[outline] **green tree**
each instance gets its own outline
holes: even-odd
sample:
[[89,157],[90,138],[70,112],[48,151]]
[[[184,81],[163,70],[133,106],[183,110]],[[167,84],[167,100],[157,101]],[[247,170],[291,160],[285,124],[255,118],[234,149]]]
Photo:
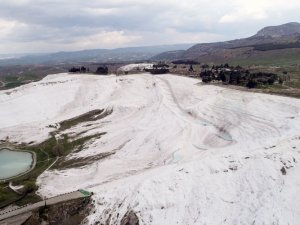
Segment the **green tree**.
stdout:
[[24,191],[25,193],[29,193],[33,192],[39,188],[37,186],[35,182],[36,181],[30,180],[26,181],[25,180],[24,187]]
[[57,143],[52,149],[52,154],[55,156],[62,156],[64,152],[64,148],[61,144]]

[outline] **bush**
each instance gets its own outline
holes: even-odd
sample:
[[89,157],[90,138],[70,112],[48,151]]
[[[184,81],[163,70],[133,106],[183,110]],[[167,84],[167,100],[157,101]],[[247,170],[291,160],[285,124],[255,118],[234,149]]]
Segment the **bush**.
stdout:
[[207,83],[211,82],[212,80],[213,79],[209,76],[205,76],[202,78],[202,82]]
[[269,85],[273,85],[276,79],[274,78],[276,77],[272,77],[268,79],[268,83]]
[[254,80],[249,80],[247,84],[246,85],[247,87],[251,89],[251,88],[255,88],[256,87],[258,83]]
[[208,69],[209,67],[209,65],[208,64],[204,64],[200,67],[203,69]]
[[96,73],[97,74],[103,75],[107,75],[108,73],[108,67],[104,66],[101,66],[97,68]]
[[27,180],[29,181],[25,181],[24,186],[24,192],[26,193],[30,193],[36,191],[38,188],[36,184],[35,185],[35,181],[31,180]]
[[52,148],[52,152],[54,156],[62,156],[64,152],[64,147],[60,144],[58,143]]

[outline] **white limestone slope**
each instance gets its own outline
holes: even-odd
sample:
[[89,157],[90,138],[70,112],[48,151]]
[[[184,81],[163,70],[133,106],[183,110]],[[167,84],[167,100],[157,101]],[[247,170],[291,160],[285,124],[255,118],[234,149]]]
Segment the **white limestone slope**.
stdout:
[[[82,188],[94,192],[95,210],[85,223],[94,224],[98,221],[104,224],[119,224],[126,212],[132,210],[138,216],[140,224],[264,224],[299,224],[300,218],[300,166],[300,100],[276,96],[244,92],[199,84],[198,80],[171,75],[153,76],[148,74],[117,77],[60,74],[50,76],[39,82],[30,84],[10,91],[0,92],[0,139],[5,139],[8,135],[11,141],[42,141],[52,129],[45,126],[85,113],[93,109],[112,108],[114,113],[103,119],[89,124],[90,129],[87,134],[107,132],[102,138],[92,141],[80,152],[71,154],[70,158],[82,158],[106,152],[116,153],[107,158],[79,168],[47,171],[39,177],[38,182],[40,186],[38,193],[47,197]],[[86,123],[72,128],[70,132],[80,133],[84,130]],[[281,170],[285,166],[286,176]]]
[[120,71],[126,72],[133,71],[142,71],[146,69],[152,69],[153,67],[153,63],[140,63],[136,64],[130,64],[123,66],[118,69]]

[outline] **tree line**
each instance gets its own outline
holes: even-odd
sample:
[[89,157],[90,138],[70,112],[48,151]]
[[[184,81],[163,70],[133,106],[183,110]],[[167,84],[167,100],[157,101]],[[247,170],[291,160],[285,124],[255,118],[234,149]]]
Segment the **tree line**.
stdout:
[[169,73],[169,65],[165,63],[160,62],[158,63],[153,65],[153,68],[149,69],[144,69],[146,72],[150,72],[152,74],[164,74]]
[[[68,70],[69,73],[89,73],[90,71],[90,69],[83,66],[78,66],[80,67],[73,67]],[[109,71],[107,66],[100,66],[98,67],[97,67],[96,71],[95,71],[92,73],[103,75],[107,75]]]
[[251,72],[239,66],[235,67],[226,64],[224,65],[214,66],[210,69],[206,69],[199,74],[201,78],[204,83],[209,83],[213,81],[219,81],[225,84],[237,85],[244,86],[250,88],[255,88],[260,85],[273,85],[277,80],[280,84],[282,79],[279,79],[277,74],[272,73],[260,72]]

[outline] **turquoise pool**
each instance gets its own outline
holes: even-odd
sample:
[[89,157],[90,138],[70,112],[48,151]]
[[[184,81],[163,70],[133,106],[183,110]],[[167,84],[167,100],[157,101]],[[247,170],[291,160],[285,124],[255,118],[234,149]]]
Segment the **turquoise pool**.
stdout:
[[33,154],[32,154],[28,152],[14,151],[4,148],[5,149],[0,149],[0,180],[7,179],[26,172],[27,171],[31,169],[33,162]]

